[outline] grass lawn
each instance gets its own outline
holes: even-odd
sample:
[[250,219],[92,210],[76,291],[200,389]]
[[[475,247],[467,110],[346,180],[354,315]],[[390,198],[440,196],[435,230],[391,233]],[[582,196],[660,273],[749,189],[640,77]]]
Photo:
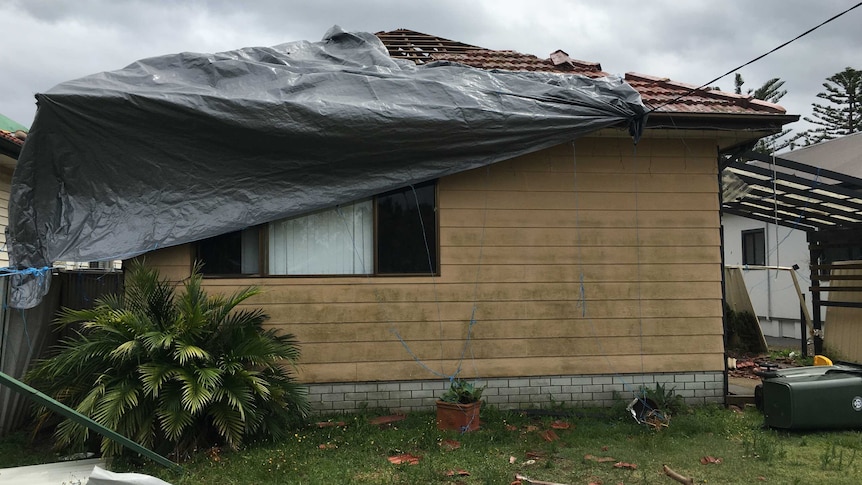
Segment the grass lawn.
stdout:
[[[472,433],[444,432],[436,430],[434,413],[415,413],[392,425],[376,426],[368,421],[382,413],[367,412],[355,415],[332,416],[325,419],[336,426],[320,427],[314,422],[283,443],[253,445],[239,451],[202,450],[184,464],[185,473],[178,475],[152,464],[140,468],[128,463],[114,463],[114,471],[138,471],[158,476],[176,485],[209,483],[228,484],[512,484],[518,474],[533,480],[567,484],[675,484],[661,469],[664,464],[698,483],[733,484],[769,483],[778,484],[858,484],[862,479],[862,431],[839,431],[810,433],[773,431],[762,428],[762,415],[753,408],[741,413],[710,406],[672,417],[668,427],[658,431],[636,423],[621,410],[567,410],[571,417],[530,417],[483,408],[481,430]],[[402,455],[419,458],[417,464],[392,464],[388,458]]]
[[[567,484],[676,484],[661,471],[664,464],[698,483],[731,484],[771,483],[776,484],[858,484],[862,475],[862,431],[841,431],[806,433],[762,429],[762,415],[752,407],[742,414],[716,407],[700,408],[672,417],[668,427],[657,431],[635,422],[620,409],[565,409],[571,416],[529,417],[488,408],[482,410],[482,429],[467,434],[437,431],[434,413],[412,413],[401,422],[380,426],[369,421],[386,413],[369,411],[360,414],[318,417],[332,426],[321,427],[315,422],[297,431],[291,439],[277,444],[256,443],[238,451],[219,449],[201,450],[184,463],[184,474],[175,474],[155,464],[140,466],[120,459],[112,463],[113,471],[136,471],[157,476],[175,485],[211,483],[222,484],[512,484],[518,474],[533,480]],[[26,434],[16,434],[0,441],[0,468],[53,460],[44,446],[30,447]],[[400,455],[418,458],[418,464],[392,464],[388,458]]]

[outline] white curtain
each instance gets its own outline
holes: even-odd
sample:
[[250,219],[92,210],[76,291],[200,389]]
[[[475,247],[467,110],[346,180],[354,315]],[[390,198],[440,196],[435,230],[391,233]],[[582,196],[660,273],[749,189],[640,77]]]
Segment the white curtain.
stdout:
[[301,217],[276,221],[269,224],[269,274],[306,275],[345,274],[371,274],[373,266],[373,223],[372,200],[366,200]]

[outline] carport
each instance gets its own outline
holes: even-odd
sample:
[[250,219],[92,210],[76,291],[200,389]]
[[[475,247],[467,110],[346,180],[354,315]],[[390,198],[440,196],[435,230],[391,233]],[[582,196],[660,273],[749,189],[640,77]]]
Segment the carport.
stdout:
[[721,160],[723,196],[722,212],[799,230],[806,231],[810,256],[812,315],[805,315],[816,354],[823,353],[823,335],[821,313],[822,307],[862,308],[862,263],[839,263],[850,260],[862,260],[862,179],[826,169],[756,152],[749,151],[725,155]]

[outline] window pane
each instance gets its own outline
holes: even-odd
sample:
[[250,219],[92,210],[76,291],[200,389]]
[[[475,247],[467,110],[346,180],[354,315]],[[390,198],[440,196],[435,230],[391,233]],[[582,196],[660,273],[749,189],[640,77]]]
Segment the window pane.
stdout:
[[757,230],[742,231],[742,240],[743,264],[750,265],[766,265],[765,242],[765,232],[762,228]]
[[198,258],[203,264],[202,273],[210,275],[255,274],[259,272],[259,228],[250,228],[245,230],[225,234],[201,241],[198,245]]
[[398,274],[437,273],[437,227],[435,197],[435,185],[434,182],[407,188],[377,197],[377,246],[377,268],[379,274]]
[[370,274],[372,266],[373,224],[372,204],[370,200],[355,203],[301,217],[277,221],[269,224],[269,274],[278,275]]

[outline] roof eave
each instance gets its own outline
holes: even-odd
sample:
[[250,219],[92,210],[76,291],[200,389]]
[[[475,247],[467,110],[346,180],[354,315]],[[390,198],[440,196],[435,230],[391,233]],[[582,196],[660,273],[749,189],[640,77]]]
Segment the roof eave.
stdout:
[[647,121],[647,128],[653,128],[657,127],[668,128],[729,129],[759,129],[780,131],[784,125],[798,121],[801,117],[797,115],[758,113],[714,113],[670,112],[651,112]]
[[17,143],[2,137],[0,137],[0,153],[9,157],[13,159],[17,159],[20,154],[22,148],[22,144]]

